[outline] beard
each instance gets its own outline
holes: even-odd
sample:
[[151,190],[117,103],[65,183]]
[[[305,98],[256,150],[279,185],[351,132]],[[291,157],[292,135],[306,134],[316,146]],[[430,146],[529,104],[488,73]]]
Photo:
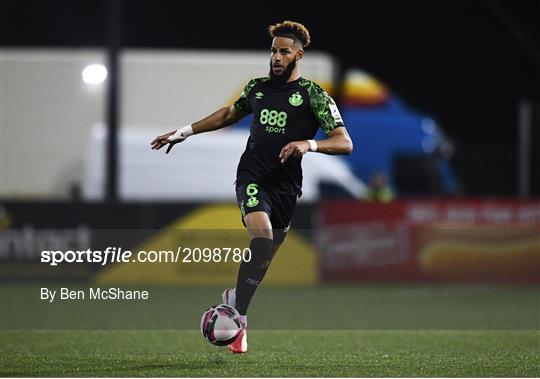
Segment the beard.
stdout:
[[296,60],[293,59],[285,68],[282,72],[281,74],[275,74],[272,68],[272,62],[270,62],[270,67],[269,76],[272,81],[276,84],[283,84],[287,82],[296,66]]

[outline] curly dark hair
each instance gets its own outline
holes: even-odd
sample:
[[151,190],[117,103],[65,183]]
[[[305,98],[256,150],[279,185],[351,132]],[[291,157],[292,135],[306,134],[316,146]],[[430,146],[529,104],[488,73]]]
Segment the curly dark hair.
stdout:
[[303,24],[296,22],[286,20],[280,23],[274,25],[270,25],[268,28],[269,33],[271,37],[281,34],[292,34],[302,43],[303,47],[307,47],[311,41],[309,32],[307,28]]

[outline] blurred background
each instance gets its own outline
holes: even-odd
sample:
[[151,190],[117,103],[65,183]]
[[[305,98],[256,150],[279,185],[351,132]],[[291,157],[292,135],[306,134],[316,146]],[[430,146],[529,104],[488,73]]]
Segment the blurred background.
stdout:
[[[267,76],[271,41],[266,26],[289,19],[303,23],[311,32],[312,43],[300,65],[302,75],[319,83],[336,99],[355,147],[351,156],[309,155],[304,158],[304,187],[290,233],[265,283],[294,287],[315,299],[322,293],[343,301],[343,328],[427,327],[442,328],[537,328],[539,323],[540,241],[540,45],[539,1],[407,2],[336,2],[316,7],[299,2],[264,5],[238,2],[213,4],[203,8],[198,2],[121,0],[51,1],[7,0],[0,5],[0,255],[6,328],[61,327],[53,315],[41,324],[31,315],[67,311],[40,304],[36,290],[42,282],[106,285],[224,286],[234,281],[236,265],[198,265],[196,269],[169,265],[120,264],[101,267],[90,264],[67,264],[52,268],[39,262],[41,250],[81,250],[118,246],[131,249],[173,249],[186,239],[178,230],[224,229],[231,234],[208,233],[216,247],[243,239],[236,236],[242,229],[234,196],[235,170],[249,133],[249,117],[228,129],[191,138],[168,155],[150,150],[150,141],[158,135],[193,122],[236,100],[249,78]],[[435,318],[391,318],[408,305],[407,298],[417,299],[436,314],[445,308],[447,319],[430,324]],[[175,296],[185,296],[204,307],[211,293],[201,289],[201,298],[188,291],[162,290],[163,305]],[[372,318],[355,322],[353,300],[359,296],[374,304]],[[381,298],[389,299],[387,324],[376,311]],[[261,298],[278,305],[279,297],[263,290]],[[73,320],[85,313],[84,309],[72,308]],[[197,231],[190,241],[206,241]],[[173,321],[161,322],[160,326],[174,328]],[[446,290],[447,297],[438,296],[442,284]],[[476,321],[456,316],[470,313]],[[484,299],[493,307],[477,307]],[[408,288],[410,297],[398,295]]]

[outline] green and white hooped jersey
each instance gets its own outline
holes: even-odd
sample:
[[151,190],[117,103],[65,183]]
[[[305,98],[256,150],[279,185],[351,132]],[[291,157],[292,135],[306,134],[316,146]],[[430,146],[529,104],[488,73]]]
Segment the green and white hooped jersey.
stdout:
[[288,83],[277,85],[268,78],[258,78],[249,81],[239,98],[234,105],[237,110],[244,113],[253,113],[253,120],[250,127],[250,136],[245,150],[238,166],[237,181],[258,183],[272,190],[288,194],[301,194],[302,176],[301,159],[295,158],[290,158],[282,165],[278,156],[282,148],[289,142],[313,139],[319,127],[327,134],[338,127],[344,126],[340,113],[334,101],[320,86],[313,82],[303,78]]

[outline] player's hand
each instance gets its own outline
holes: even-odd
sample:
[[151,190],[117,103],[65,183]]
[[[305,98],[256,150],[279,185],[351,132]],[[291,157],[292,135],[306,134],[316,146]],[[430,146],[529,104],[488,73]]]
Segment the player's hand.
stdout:
[[176,131],[173,131],[157,137],[151,142],[151,148],[154,150],[158,150],[162,148],[164,146],[168,144],[169,145],[166,151],[167,155],[175,144],[184,141],[182,140],[176,140],[172,141],[168,138],[175,134]]
[[283,147],[279,155],[282,165],[290,157],[300,158],[309,151],[310,145],[308,141],[295,141],[289,143]]

